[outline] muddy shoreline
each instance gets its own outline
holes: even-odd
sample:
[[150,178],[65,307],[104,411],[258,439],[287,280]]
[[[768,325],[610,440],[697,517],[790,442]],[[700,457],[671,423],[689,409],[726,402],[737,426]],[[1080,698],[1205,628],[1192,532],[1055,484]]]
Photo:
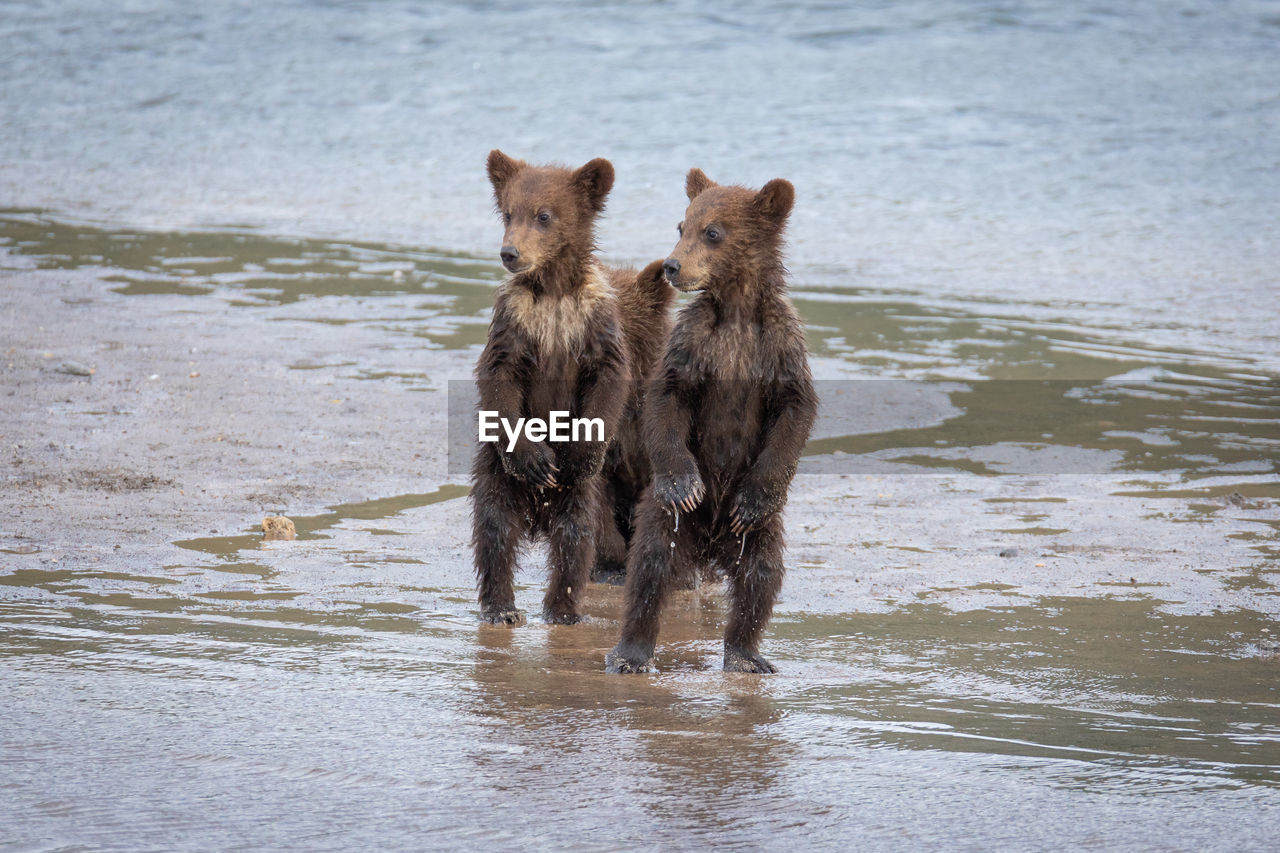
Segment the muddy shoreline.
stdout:
[[[385,341],[321,321],[265,319],[224,305],[205,305],[197,312],[184,296],[124,297],[92,273],[6,270],[2,338],[6,342],[3,423],[7,486],[3,493],[6,547],[19,543],[39,547],[38,560],[74,565],[165,564],[175,561],[174,540],[196,535],[234,532],[264,513],[312,513],[330,504],[435,488],[444,472],[441,448],[427,438],[442,431],[443,417],[427,395],[408,393],[390,383],[341,379],[323,366],[358,355],[366,364]],[[466,375],[466,356],[449,352],[444,370]],[[66,374],[66,364],[89,366],[92,376]],[[313,370],[289,370],[309,360],[318,366]]]
[[[1185,482],[1153,430],[1092,440],[1088,418],[1039,443],[1040,423],[1011,436],[988,431],[981,409],[1042,387],[1023,381],[1002,390],[980,381],[839,383],[859,404],[822,419],[786,509],[788,576],[761,650],[781,669],[769,678],[721,672],[722,592],[717,583],[674,594],[659,636],[657,675],[623,678],[602,672],[623,609],[620,588],[590,584],[578,626],[546,626],[537,616],[545,578],[543,549],[528,548],[517,575],[517,602],[532,618],[518,631],[477,623],[466,479],[450,473],[445,443],[449,380],[469,377],[493,284],[489,265],[474,258],[189,234],[112,237],[74,231],[0,255],[0,621],[0,762],[11,807],[0,821],[0,839],[44,848],[259,847],[334,849],[517,849],[779,845],[840,849],[854,834],[874,849],[947,849],[960,837],[995,851],[1076,846],[1220,849],[1267,849],[1280,781],[1275,683],[1280,617],[1276,586],[1277,485],[1256,463],[1266,424],[1222,440],[1196,439],[1187,419],[1169,421],[1205,469]],[[840,325],[817,335],[816,373],[825,378],[877,375],[876,357],[843,361],[827,336],[899,335],[899,350],[936,347],[937,326],[894,297],[870,315],[801,302],[807,321]],[[1190,417],[1267,403],[1269,389],[1153,376],[1135,390],[1190,388],[1213,404],[1174,408]],[[1010,364],[1049,350],[1030,324],[1001,333]],[[279,513],[295,519],[297,540],[263,542],[260,520]],[[1054,330],[1053,346],[1094,345],[1084,332]],[[986,323],[961,314],[956,338],[968,341]],[[1064,366],[1106,376],[1106,367],[1070,356]],[[1028,462],[1041,473],[993,474],[1002,464]],[[1052,383],[1028,408],[1067,397]]]
[[[121,569],[189,564],[195,554],[175,541],[243,535],[269,514],[313,516],[347,505],[467,484],[447,469],[444,410],[448,380],[469,377],[475,350],[431,347],[370,324],[333,322],[316,300],[260,307],[174,294],[124,295],[104,271],[41,269],[11,254],[2,275],[6,294],[0,320],[5,485],[0,500],[0,555],[10,568]],[[1150,599],[1179,612],[1205,613],[1228,608],[1280,614],[1270,569],[1251,573],[1223,562],[1224,535],[1276,524],[1273,502],[1206,490],[1183,498],[1115,496],[1122,479],[1100,475],[987,477],[899,464],[875,474],[818,473],[798,476],[787,513],[789,577],[778,610],[870,612],[921,601],[956,609],[1032,602],[1042,595]],[[416,531],[429,545],[405,553],[424,562],[424,574],[448,576],[465,589],[469,568],[466,501],[452,500],[421,510]],[[409,296],[353,309],[378,316],[412,308]],[[900,416],[889,399],[866,420],[884,429]],[[523,560],[522,577],[536,587],[541,568],[535,558]],[[810,456],[802,470],[831,471]],[[819,375],[840,369],[818,359]]]

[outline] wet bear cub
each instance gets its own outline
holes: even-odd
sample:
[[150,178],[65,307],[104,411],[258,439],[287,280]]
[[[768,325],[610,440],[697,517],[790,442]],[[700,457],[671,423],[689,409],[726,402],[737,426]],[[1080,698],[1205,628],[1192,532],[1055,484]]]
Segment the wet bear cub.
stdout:
[[[487,343],[475,368],[481,410],[495,413],[511,425],[523,418],[552,422],[551,412],[568,412],[571,419],[598,420],[603,429],[560,442],[536,440],[524,429],[513,442],[480,443],[473,465],[473,544],[483,620],[518,625],[525,617],[515,608],[513,577],[519,546],[526,537],[545,536],[549,542],[549,580],[543,604],[544,619],[558,624],[578,621],[577,603],[596,559],[597,541],[613,516],[605,501],[602,468],[634,389],[632,336],[647,328],[642,307],[653,302],[634,292],[644,280],[632,271],[607,271],[595,258],[594,226],[615,177],[608,160],[594,159],[577,170],[532,166],[494,150],[486,165],[505,228],[500,257],[510,276],[497,292]],[[646,271],[650,279],[657,279],[656,267]]]
[[628,554],[625,616],[621,639],[605,660],[609,672],[650,671],[663,603],[679,576],[709,567],[726,575],[731,599],[724,643],[724,670],[765,673],[777,671],[759,652],[759,644],[783,579],[783,509],[800,454],[810,432],[817,408],[802,327],[788,297],[781,253],[783,230],[794,201],[793,185],[777,178],[758,191],[718,185],[696,168],[687,175],[686,190],[690,201],[675,249],[663,265],[666,278],[676,289],[699,294],[678,316],[662,360],[647,391],[642,423],[654,479],[638,505],[636,531]]
[[618,298],[629,365],[627,400],[616,438],[610,445],[604,467],[604,502],[597,546],[597,557],[592,579],[600,582],[617,584],[623,582],[627,549],[635,528],[635,511],[643,490],[648,484],[652,474],[641,428],[641,415],[644,397],[651,374],[660,360],[671,330],[670,308],[676,293],[666,282],[661,261],[653,261],[638,274],[629,269],[609,269],[610,278]]

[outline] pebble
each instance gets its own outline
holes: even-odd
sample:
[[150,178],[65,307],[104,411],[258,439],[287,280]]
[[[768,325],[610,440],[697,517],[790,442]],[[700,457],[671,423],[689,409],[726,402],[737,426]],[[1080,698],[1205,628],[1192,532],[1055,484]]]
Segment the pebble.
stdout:
[[55,372],[75,376],[91,376],[96,373],[96,369],[75,361],[66,361],[55,367]]

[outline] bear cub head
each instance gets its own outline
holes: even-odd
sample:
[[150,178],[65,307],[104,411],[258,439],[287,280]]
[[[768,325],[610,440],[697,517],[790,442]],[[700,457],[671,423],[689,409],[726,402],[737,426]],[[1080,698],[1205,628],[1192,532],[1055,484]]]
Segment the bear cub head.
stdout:
[[663,265],[664,276],[672,286],[684,292],[707,290],[719,292],[729,288],[740,288],[757,279],[761,269],[780,265],[782,233],[794,202],[795,191],[791,183],[783,179],[773,179],[757,191],[738,186],[722,186],[715,183],[697,167],[687,174],[686,191],[690,202],[683,221],[678,225],[679,241]]
[[532,166],[494,149],[487,158],[487,171],[493,187],[496,206],[505,226],[500,255],[504,267],[515,276],[555,277],[560,271],[575,269],[589,260],[594,247],[594,223],[614,182],[614,168],[608,160],[596,158],[575,170],[553,166]]

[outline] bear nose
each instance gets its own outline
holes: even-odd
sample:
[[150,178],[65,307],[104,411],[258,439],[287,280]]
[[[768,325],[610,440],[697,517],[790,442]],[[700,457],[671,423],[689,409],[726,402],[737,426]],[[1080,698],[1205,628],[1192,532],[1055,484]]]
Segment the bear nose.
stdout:
[[663,264],[663,271],[666,277],[673,280],[679,273],[681,266],[680,262],[673,258],[667,258]]
[[500,257],[504,265],[509,266],[517,261],[519,257],[519,251],[513,246],[508,245],[501,248],[500,253]]

